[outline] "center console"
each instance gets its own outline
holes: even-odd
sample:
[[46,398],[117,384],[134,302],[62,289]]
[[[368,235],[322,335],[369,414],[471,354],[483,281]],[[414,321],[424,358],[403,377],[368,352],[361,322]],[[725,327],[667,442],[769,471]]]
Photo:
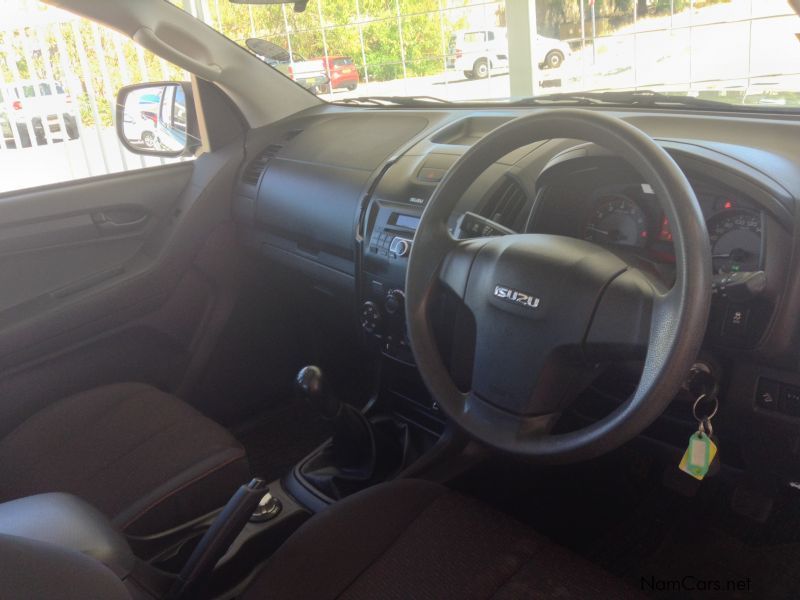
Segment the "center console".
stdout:
[[436,447],[445,445],[446,420],[426,388],[416,368],[408,337],[405,316],[405,280],[408,262],[424,206],[435,185],[423,183],[412,190],[408,186],[409,157],[404,157],[386,172],[373,192],[359,225],[360,239],[356,277],[356,291],[358,299],[358,321],[364,346],[377,359],[378,385],[371,400],[362,412],[348,405],[348,398],[342,397],[331,403],[335,390],[320,393],[320,385],[301,385],[301,395],[317,406],[340,405],[331,417],[335,432],[333,438],[300,462],[286,481],[287,489],[304,504],[315,510],[366,487],[406,474]]
[[413,358],[406,333],[404,310],[404,292],[406,268],[416,229],[420,219],[421,208],[376,203],[373,209],[374,224],[363,253],[361,290],[360,295],[362,302],[359,315],[359,321],[368,344],[389,357],[407,364],[413,364]]

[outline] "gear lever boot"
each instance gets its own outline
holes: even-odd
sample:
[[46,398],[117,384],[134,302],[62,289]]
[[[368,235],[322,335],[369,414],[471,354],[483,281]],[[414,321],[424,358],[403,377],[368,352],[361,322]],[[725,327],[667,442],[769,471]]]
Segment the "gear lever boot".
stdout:
[[323,417],[333,421],[334,431],[330,451],[333,465],[339,472],[338,476],[346,479],[367,480],[374,474],[376,446],[374,432],[371,424],[359,410],[342,402],[329,390],[321,368],[311,365],[301,369],[296,378],[297,389]]
[[333,421],[334,431],[331,441],[300,466],[300,470],[306,481],[329,497],[337,499],[384,480],[396,473],[403,465],[409,442],[407,426],[396,422],[390,415],[374,415],[368,419],[359,409],[340,401],[328,388],[321,370],[316,365],[302,368],[296,379],[298,391],[326,418]]

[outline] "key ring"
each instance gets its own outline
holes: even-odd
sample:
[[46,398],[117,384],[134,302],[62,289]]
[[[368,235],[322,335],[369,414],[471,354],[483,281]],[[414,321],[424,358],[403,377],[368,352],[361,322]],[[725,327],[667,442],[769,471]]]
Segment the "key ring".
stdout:
[[692,413],[694,417],[699,423],[701,432],[707,431],[709,438],[713,432],[713,428],[711,425],[711,419],[717,414],[719,406],[718,398],[714,395],[712,398],[714,402],[714,407],[710,415],[700,418],[697,414],[697,409],[701,401],[710,398],[706,393],[699,395],[693,404],[692,409]]

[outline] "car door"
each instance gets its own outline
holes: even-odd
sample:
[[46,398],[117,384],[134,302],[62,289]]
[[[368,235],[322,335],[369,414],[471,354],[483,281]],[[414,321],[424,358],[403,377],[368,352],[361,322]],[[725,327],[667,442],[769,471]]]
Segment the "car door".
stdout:
[[508,47],[507,30],[497,30],[499,31],[492,32],[495,61],[495,67],[499,69],[507,69],[509,65],[508,56]]
[[[230,193],[243,157],[243,122],[222,93],[208,83],[195,80],[193,106],[212,107],[205,115],[204,150],[195,158],[170,161],[134,156],[117,143],[114,128],[96,109],[103,102],[113,107],[111,77],[105,72],[103,84],[85,104],[96,108],[83,114],[79,139],[24,148],[0,147],[0,245],[0,437],[53,400],[101,384],[131,380],[147,382],[169,391],[186,394],[231,309],[237,279],[230,268],[236,248],[230,218]],[[186,113],[173,116],[173,126],[185,129]],[[95,171],[90,177],[68,177],[85,167]],[[65,176],[52,182],[54,172]]]

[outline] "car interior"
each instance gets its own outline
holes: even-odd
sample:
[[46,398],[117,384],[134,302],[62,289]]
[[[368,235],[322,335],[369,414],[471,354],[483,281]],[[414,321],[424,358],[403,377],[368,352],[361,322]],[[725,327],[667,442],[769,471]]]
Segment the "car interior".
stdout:
[[[191,160],[0,194],[0,596],[7,598],[189,599],[388,598],[793,598],[800,588],[800,121],[795,112],[734,110],[700,100],[679,110],[646,96],[628,104],[591,99],[493,104],[415,101],[326,102],[187,13],[162,0],[46,0],[51,4],[113,29],[190,73],[173,91],[186,101],[180,126]],[[179,155],[182,151],[141,145],[130,151]],[[120,89],[118,107],[141,85]]]

